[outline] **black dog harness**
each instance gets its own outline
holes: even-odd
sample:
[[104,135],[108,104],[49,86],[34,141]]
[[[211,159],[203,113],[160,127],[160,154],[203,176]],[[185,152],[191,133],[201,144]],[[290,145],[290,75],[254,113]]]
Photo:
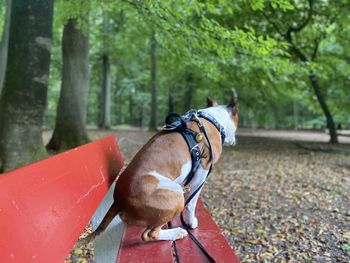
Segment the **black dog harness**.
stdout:
[[[221,137],[221,143],[223,144],[225,140],[225,132],[222,126],[214,117],[207,113],[203,111],[189,111],[182,115],[173,112],[167,116],[163,130],[168,131],[175,131],[181,133],[185,140],[189,148],[190,154],[191,152],[192,164],[191,170],[188,175],[184,184],[185,187],[190,184],[196,171],[199,168],[201,156],[201,152],[198,145],[203,139],[203,133],[209,145],[210,160],[212,157],[212,150],[211,145],[204,126],[199,117],[203,118],[207,120],[217,128],[220,133]],[[207,257],[211,262],[216,262],[209,254],[203,246],[190,231],[190,227],[184,222],[183,217],[181,212],[180,218],[183,225],[186,230],[191,238],[197,245]],[[212,164],[205,180],[188,198],[185,203],[185,207],[189,203],[200,190],[204,184],[210,173],[212,169]],[[197,132],[191,129],[186,125],[191,121],[195,121],[200,129],[200,132]]]
[[[220,123],[213,117],[209,114],[203,111],[195,111],[191,110],[182,115],[175,113],[170,113],[166,118],[165,125],[162,130],[169,131],[175,131],[181,133],[185,140],[188,146],[191,155],[192,163],[192,167],[190,172],[186,179],[184,186],[186,187],[192,180],[195,173],[199,167],[200,163],[201,153],[200,149],[198,145],[203,139],[203,135],[207,137],[204,125],[202,123],[199,117],[206,119],[216,127],[220,133],[221,137],[221,143],[223,144],[225,140],[225,133],[224,129]],[[197,132],[189,128],[188,128],[187,124],[191,121],[195,121],[200,129],[200,132]],[[210,158],[212,158],[211,146],[208,138],[206,138],[209,145]]]

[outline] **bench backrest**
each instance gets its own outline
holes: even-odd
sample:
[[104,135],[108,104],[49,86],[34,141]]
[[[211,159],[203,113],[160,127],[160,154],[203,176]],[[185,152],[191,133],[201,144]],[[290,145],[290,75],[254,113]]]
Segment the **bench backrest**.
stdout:
[[123,159],[113,135],[90,143],[13,171],[0,175],[0,262],[63,262],[96,209],[123,166]]

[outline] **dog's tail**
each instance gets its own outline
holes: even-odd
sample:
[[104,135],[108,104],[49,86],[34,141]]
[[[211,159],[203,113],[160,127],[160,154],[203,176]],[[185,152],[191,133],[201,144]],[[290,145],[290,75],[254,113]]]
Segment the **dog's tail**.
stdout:
[[106,229],[113,219],[118,215],[119,211],[119,210],[117,207],[115,202],[113,202],[113,203],[106,214],[102,221],[96,230],[92,233],[86,237],[80,240],[76,243],[75,247],[79,247],[87,244],[90,242],[91,242]]

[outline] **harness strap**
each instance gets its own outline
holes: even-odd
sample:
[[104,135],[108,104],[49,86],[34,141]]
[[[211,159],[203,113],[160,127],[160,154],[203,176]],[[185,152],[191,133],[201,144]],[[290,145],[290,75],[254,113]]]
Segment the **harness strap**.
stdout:
[[192,180],[194,175],[198,168],[200,164],[200,149],[196,140],[195,141],[196,136],[198,133],[194,131],[187,128],[186,130],[185,130],[181,133],[183,136],[190,150],[191,157],[192,161],[192,166],[191,170],[186,179],[184,186],[187,186]]
[[203,111],[198,111],[198,116],[203,118],[212,123],[217,129],[220,133],[221,137],[221,143],[224,144],[226,136],[225,134],[225,130],[223,126],[214,118],[209,114]]
[[[183,226],[187,232],[189,236],[193,241],[205,255],[211,263],[215,263],[216,261],[215,260],[208,252],[198,239],[191,233],[191,229],[185,222],[183,218],[183,212],[181,212],[180,216],[181,222]],[[189,196],[185,203],[184,207],[188,206],[187,205],[195,196],[202,188],[209,176],[211,172],[212,168],[212,164],[211,164],[207,175],[205,179],[201,185]],[[196,118],[197,119],[197,123],[202,133],[204,134],[209,146],[209,151],[210,159],[212,159],[212,148],[205,128],[203,124]]]

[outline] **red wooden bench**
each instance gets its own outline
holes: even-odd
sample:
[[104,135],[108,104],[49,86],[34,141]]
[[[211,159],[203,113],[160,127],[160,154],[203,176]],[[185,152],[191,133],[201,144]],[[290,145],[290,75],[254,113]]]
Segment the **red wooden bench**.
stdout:
[[0,262],[58,262],[62,263],[72,248],[114,180],[123,165],[123,159],[120,153],[114,135],[106,138],[96,141],[13,171],[0,175]]
[[[118,147],[114,136],[110,136],[87,144],[19,169],[0,175],[0,262],[63,262],[83,230],[119,172],[123,166],[123,159]],[[135,227],[126,227],[116,262],[205,262],[202,253],[189,238],[174,242],[163,242],[143,243],[140,238],[142,229]],[[197,213],[201,227],[193,232],[215,259],[219,262],[239,262],[233,251],[229,246],[200,200]],[[179,224],[178,220],[174,220],[170,225],[174,226]]]

